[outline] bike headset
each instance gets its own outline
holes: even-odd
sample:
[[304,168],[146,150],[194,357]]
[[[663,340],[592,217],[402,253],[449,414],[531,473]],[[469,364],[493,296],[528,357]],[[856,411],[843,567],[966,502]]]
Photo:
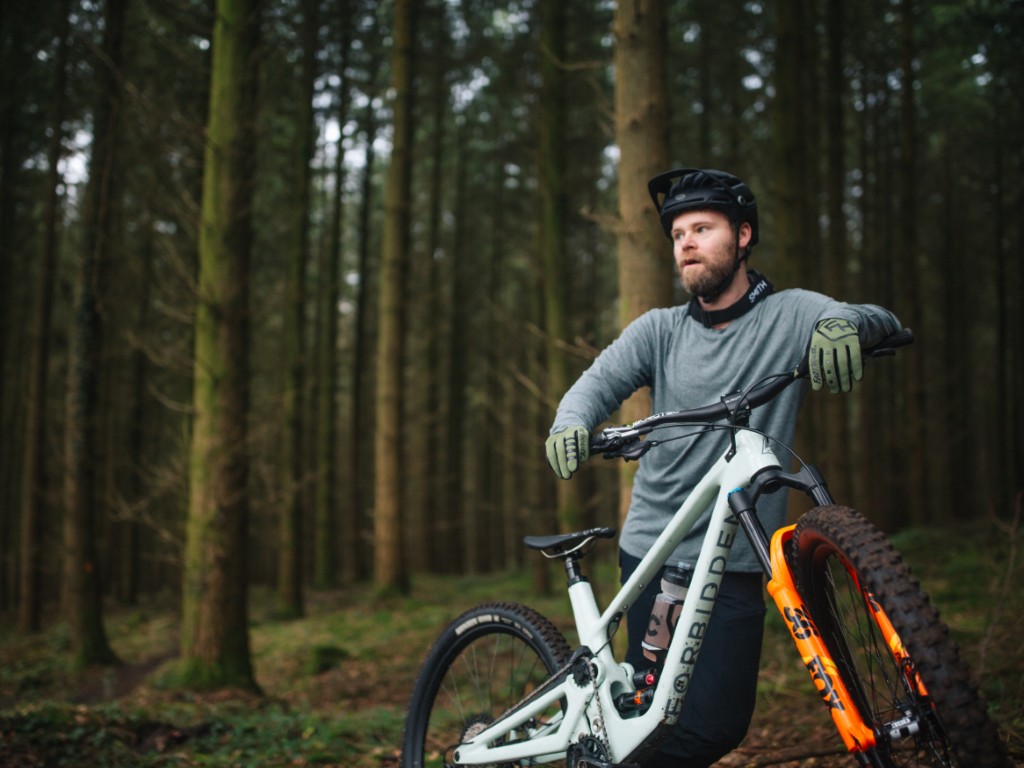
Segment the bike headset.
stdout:
[[[680,168],[660,174],[648,181],[648,190],[659,216],[664,231],[671,241],[671,229],[675,218],[684,213],[692,211],[713,210],[724,214],[735,227],[737,234],[737,245],[735,261],[732,273],[718,287],[700,296],[706,301],[714,300],[728,285],[736,271],[749,256],[752,248],[759,240],[758,216],[756,199],[747,185],[736,176],[712,169]],[[745,221],[751,226],[751,239],[741,254],[738,245],[738,227]]]

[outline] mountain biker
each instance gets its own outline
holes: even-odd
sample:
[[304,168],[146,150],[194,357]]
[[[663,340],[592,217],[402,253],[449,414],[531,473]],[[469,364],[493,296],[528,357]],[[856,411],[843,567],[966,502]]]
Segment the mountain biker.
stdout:
[[[808,354],[812,388],[846,393],[862,377],[861,344],[870,346],[901,328],[895,315],[877,306],[847,304],[801,288],[775,292],[769,281],[746,264],[759,238],[757,203],[748,186],[734,175],[715,170],[684,168],[662,173],[647,186],[671,245],[679,277],[692,299],[681,306],[650,310],[628,325],[569,389],[560,402],[546,445],[549,464],[559,477],[568,480],[588,457],[590,432],[609,417],[633,391],[649,386],[654,413],[704,406],[794,364]],[[738,535],[678,723],[646,768],[687,768],[710,765],[737,746],[746,733],[753,713],[765,611],[761,568],[745,537]],[[647,454],[638,468],[618,548],[623,584],[709,466],[727,449],[728,435],[716,430]],[[792,442],[797,412],[806,388],[793,386],[752,414],[750,426],[768,433],[789,447]],[[629,612],[627,661],[639,670],[651,666],[640,649],[660,580],[655,578]],[[769,534],[784,524],[786,497],[782,493],[766,495],[759,505],[759,517]],[[695,565],[711,507],[668,561]]]

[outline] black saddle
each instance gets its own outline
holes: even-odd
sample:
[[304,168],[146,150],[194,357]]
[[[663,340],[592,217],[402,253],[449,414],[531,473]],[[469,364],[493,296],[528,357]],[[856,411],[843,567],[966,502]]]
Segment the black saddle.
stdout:
[[524,536],[524,542],[527,547],[540,551],[548,558],[563,557],[580,553],[597,538],[613,538],[617,530],[613,528],[600,527],[571,533],[543,536]]

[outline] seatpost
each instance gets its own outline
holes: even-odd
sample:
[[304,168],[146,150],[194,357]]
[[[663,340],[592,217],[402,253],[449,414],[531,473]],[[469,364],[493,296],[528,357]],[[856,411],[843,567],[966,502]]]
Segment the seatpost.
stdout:
[[567,583],[570,587],[581,581],[586,581],[586,579],[581,573],[579,566],[579,559],[574,552],[564,557],[564,565],[567,577]]

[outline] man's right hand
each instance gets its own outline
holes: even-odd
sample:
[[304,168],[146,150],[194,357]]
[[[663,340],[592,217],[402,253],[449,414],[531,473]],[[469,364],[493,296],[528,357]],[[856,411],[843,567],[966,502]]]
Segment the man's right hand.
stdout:
[[559,478],[568,480],[589,457],[589,431],[586,427],[577,425],[569,427],[551,435],[547,440],[545,444],[548,463]]
[[826,383],[831,393],[849,392],[853,387],[854,382],[862,380],[863,372],[862,356],[857,326],[852,322],[841,318],[830,318],[819,321],[816,325],[809,346],[809,376],[814,390],[819,390]]

